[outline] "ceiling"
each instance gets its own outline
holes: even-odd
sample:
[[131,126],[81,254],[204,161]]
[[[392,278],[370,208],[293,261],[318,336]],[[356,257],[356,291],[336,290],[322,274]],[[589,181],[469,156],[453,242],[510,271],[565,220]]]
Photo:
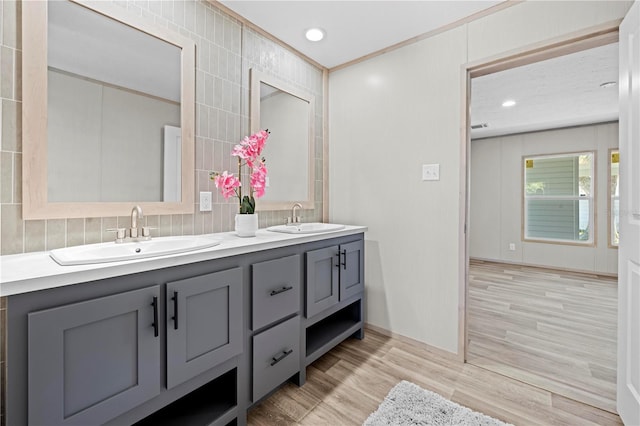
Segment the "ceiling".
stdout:
[[[496,5],[502,1],[464,0],[434,1],[428,0],[406,1],[368,1],[301,0],[285,1],[263,0],[219,0],[222,4],[326,68],[331,69],[406,40],[436,30]],[[472,131],[471,138],[482,138],[507,134],[617,120],[618,114],[618,87],[600,88],[601,83],[618,80],[618,44],[605,46],[472,79],[471,124],[487,123],[487,128]],[[319,27],[326,31],[325,39],[319,42],[308,42],[303,35],[310,27]],[[500,105],[507,99],[513,99],[518,103],[509,109]]]
[[[486,123],[488,127],[472,131],[471,135],[473,139],[523,132],[618,120],[618,85],[605,88],[601,87],[602,82],[618,82],[618,43],[615,43],[472,79],[471,108],[471,126]],[[502,103],[508,99],[516,101],[516,105],[508,108],[503,107]]]
[[[366,0],[350,1],[325,0],[321,1],[306,0],[288,1],[257,0],[219,0],[222,4],[326,68],[332,68],[406,40],[440,28],[497,4],[502,1],[473,0],[437,1]],[[323,29],[327,34],[322,41],[312,42],[305,39],[305,30],[316,27]]]

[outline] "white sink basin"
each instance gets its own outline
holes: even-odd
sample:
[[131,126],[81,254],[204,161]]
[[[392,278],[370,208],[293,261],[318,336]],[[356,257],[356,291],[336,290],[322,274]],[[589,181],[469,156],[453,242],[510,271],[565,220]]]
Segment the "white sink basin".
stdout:
[[57,249],[50,251],[50,256],[58,263],[64,266],[103,263],[139,259],[193,251],[215,246],[221,243],[219,239],[203,236],[175,236],[155,238],[149,241],[116,243],[112,242],[86,245]]
[[268,231],[285,233],[296,234],[319,233],[323,233],[335,231],[340,230],[345,228],[345,225],[338,224],[320,223],[296,223],[298,224],[284,225],[279,225],[266,228]]

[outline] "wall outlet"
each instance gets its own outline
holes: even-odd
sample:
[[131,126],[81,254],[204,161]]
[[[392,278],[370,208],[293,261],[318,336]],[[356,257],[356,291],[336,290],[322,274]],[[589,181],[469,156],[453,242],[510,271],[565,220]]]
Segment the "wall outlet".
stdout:
[[439,164],[425,164],[423,165],[422,166],[422,180],[425,181],[438,181],[439,179]]
[[270,187],[270,178],[267,176],[265,179],[265,187]]
[[206,192],[200,192],[200,210],[201,212],[206,211],[212,211],[212,192],[208,191]]
[[515,251],[516,249],[515,243],[509,243],[509,250],[511,251]]

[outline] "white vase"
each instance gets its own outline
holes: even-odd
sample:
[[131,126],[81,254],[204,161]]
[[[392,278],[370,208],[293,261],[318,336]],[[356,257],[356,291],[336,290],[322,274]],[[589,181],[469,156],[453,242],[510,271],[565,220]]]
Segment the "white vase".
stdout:
[[258,229],[258,214],[235,214],[235,231],[239,237],[251,237],[255,236]]

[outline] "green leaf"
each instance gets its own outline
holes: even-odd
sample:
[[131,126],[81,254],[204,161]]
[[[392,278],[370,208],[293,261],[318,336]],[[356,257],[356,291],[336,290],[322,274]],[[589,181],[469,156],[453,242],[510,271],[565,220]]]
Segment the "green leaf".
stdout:
[[252,197],[248,196],[245,195],[242,200],[241,204],[240,205],[240,213],[243,214],[254,214],[255,210],[255,199],[251,196]]

